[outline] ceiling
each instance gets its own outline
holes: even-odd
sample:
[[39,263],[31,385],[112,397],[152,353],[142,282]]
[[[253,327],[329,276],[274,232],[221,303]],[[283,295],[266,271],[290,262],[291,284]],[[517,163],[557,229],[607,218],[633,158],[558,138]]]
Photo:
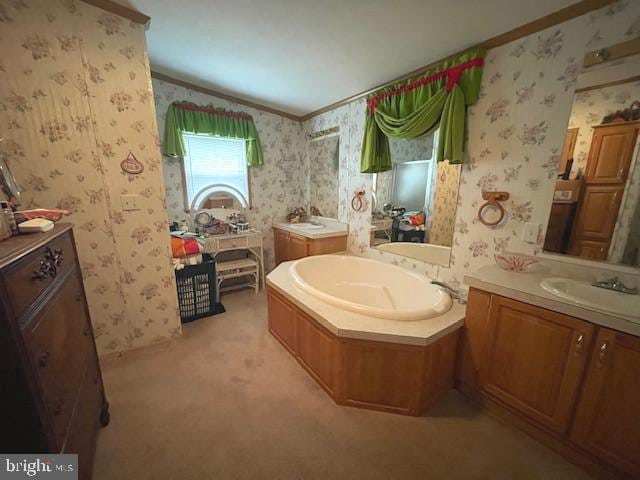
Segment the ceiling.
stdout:
[[185,81],[274,108],[295,115],[303,115],[397,78],[408,72],[568,6],[576,0],[337,0],[118,0],[118,2],[150,16],[151,22],[147,39],[152,70]]

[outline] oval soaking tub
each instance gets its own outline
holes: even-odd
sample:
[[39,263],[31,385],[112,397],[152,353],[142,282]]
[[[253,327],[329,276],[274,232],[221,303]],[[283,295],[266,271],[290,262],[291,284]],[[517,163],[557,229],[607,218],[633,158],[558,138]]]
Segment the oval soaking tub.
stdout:
[[323,301],[335,306],[359,313],[385,319],[405,321],[423,320],[446,313],[451,308],[452,302],[448,294],[438,287],[430,283],[429,279],[399,267],[372,259],[343,255],[318,255],[304,258],[296,261],[291,265],[291,273],[296,283],[302,290]]

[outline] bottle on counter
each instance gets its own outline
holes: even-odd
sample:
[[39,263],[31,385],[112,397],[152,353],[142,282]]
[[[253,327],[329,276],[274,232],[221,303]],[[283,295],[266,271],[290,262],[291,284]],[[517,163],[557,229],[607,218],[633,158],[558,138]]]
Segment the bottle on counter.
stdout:
[[5,201],[0,201],[0,208],[2,211],[2,215],[6,220],[9,226],[10,231],[12,235],[18,235],[19,231],[18,230],[17,223],[9,202]]

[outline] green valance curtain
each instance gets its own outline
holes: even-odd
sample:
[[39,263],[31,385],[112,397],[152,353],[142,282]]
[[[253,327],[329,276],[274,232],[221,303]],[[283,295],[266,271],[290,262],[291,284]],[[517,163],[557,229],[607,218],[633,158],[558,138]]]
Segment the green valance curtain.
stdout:
[[163,148],[163,154],[174,157],[184,157],[185,149],[182,133],[206,134],[246,140],[246,151],[247,163],[250,167],[263,165],[263,153],[257,130],[251,116],[245,113],[229,111],[211,107],[201,107],[189,102],[173,102],[169,107],[166,115]]
[[409,139],[418,137],[440,126],[436,157],[437,161],[449,160],[452,164],[463,163],[465,133],[466,107],[476,102],[479,94],[485,51],[481,49],[473,49],[446,61],[419,77],[408,80],[377,91],[368,97],[363,144],[361,154],[361,173],[383,172],[392,168],[388,137]]

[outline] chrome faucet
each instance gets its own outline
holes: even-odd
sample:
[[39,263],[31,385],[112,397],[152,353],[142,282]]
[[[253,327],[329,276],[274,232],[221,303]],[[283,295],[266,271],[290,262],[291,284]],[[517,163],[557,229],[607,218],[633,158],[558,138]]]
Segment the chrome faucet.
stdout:
[[614,277],[608,280],[592,282],[592,286],[611,290],[627,294],[636,295],[638,294],[638,287],[627,287],[618,277]]
[[449,294],[452,299],[457,301],[460,304],[466,304],[466,300],[462,296],[461,292],[455,289],[446,283],[436,280],[432,280],[430,284],[436,285],[440,287]]

